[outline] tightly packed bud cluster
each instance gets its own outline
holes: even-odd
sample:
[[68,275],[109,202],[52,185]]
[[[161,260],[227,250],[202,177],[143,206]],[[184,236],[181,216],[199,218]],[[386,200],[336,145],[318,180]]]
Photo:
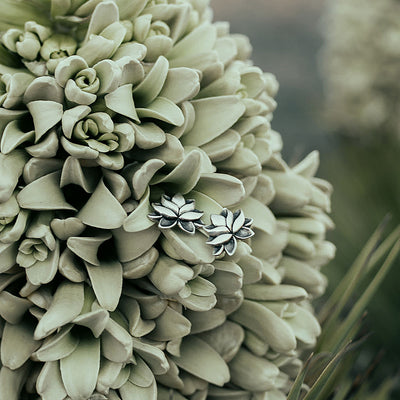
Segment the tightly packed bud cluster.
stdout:
[[1,81],[0,112],[0,400],[79,400],[86,399],[133,400],[239,400],[284,399],[302,364],[301,351],[314,345],[320,330],[309,300],[323,293],[327,281],[319,270],[334,254],[334,246],[325,240],[325,231],[333,226],[329,216],[331,186],[314,176],[318,167],[318,153],[312,153],[295,167],[289,167],[281,157],[282,139],[270,126],[278,84],[273,76],[252,65],[249,59],[251,48],[246,36],[230,34],[228,23],[213,23],[207,0],[56,0],[15,2],[2,0],[0,64]]
[[399,80],[400,56],[400,3],[396,0],[384,0],[372,3],[366,0],[338,0],[330,4],[326,13],[326,42],[323,54],[324,81],[326,85],[327,115],[331,124],[334,129],[340,129],[349,135],[361,137],[377,133],[389,134],[400,139],[400,93]]

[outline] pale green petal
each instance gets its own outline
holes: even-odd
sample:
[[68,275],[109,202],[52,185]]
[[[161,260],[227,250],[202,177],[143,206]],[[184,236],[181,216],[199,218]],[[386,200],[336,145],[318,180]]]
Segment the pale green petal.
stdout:
[[15,197],[15,195],[11,197],[6,201],[2,203],[0,203],[0,218],[4,218],[13,217],[17,216],[20,211],[20,209]]
[[151,369],[155,375],[165,374],[169,368],[168,361],[164,352],[153,345],[142,342],[138,339],[133,338],[133,345],[134,351],[140,355]]
[[254,189],[251,193],[252,197],[253,197],[264,204],[268,205],[271,202],[275,195],[275,189],[272,181],[268,176],[260,174],[258,177],[257,183]]
[[181,314],[170,307],[167,307],[165,311],[159,317],[155,319],[156,326],[154,330],[149,334],[149,338],[158,341],[167,341],[177,339],[185,336],[191,333],[191,325],[190,321]]
[[194,274],[193,269],[168,257],[161,256],[149,275],[149,278],[156,288],[157,288],[164,294],[168,296],[177,294],[184,288],[187,282],[193,278]]
[[212,330],[201,333],[199,337],[205,341],[219,353],[225,362],[229,362],[237,353],[241,346],[243,342],[245,334],[243,328],[239,325],[228,320],[221,325]]
[[51,362],[46,362],[43,367],[37,379],[36,387],[38,394],[42,396],[43,400],[64,400],[67,395],[62,379],[58,361]]
[[[119,59],[115,62],[119,67],[121,71],[120,85],[129,84],[136,85],[143,80],[144,76],[144,69],[140,61],[130,56],[125,56]],[[136,43],[138,46],[140,44]]]
[[19,400],[20,391],[25,383],[27,377],[30,371],[31,365],[30,363],[25,363],[22,367],[16,370],[11,370],[5,366],[1,367],[0,372],[0,398],[11,400]]
[[17,196],[18,203],[23,208],[40,211],[47,210],[74,210],[76,209],[67,203],[59,186],[61,172],[57,171],[44,176],[37,179],[23,188]]
[[121,227],[127,215],[122,206],[105,185],[102,179],[96,189],[88,201],[82,208],[77,215],[77,216],[84,224],[103,229],[115,229]]
[[[29,84],[33,81],[34,77],[32,75],[22,72],[17,72],[11,76],[7,86],[8,86],[7,91],[7,96],[2,105],[3,107],[8,108],[14,108],[18,106],[22,101],[23,96]],[[3,78],[4,81],[4,75]]]
[[52,158],[56,156],[59,146],[59,142],[57,134],[55,129],[53,129],[38,143],[24,148],[31,156],[41,158]]
[[125,279],[138,279],[145,276],[149,274],[157,261],[159,254],[156,248],[152,247],[152,248],[141,256],[129,262],[123,264],[123,275]]
[[93,392],[96,386],[98,374],[100,366],[100,340],[92,338],[80,338],[79,344],[74,352],[67,357],[60,360],[60,368],[63,382],[66,390],[69,396],[72,400],[79,400],[89,398]]
[[2,334],[1,347],[0,351],[2,364],[6,367],[12,370],[20,368],[30,357],[35,350],[39,347],[41,343],[33,339],[33,334],[34,330],[32,324],[27,321],[22,321],[15,325],[6,322]]
[[105,38],[105,37],[94,35],[83,45],[77,50],[77,55],[81,57],[86,61],[89,66],[91,66],[104,59],[108,58],[113,54],[115,47],[114,41]]
[[292,168],[292,171],[307,178],[309,178],[314,177],[318,169],[320,160],[319,159],[319,152],[315,150],[310,153],[300,162]]
[[178,138],[180,138],[185,134],[191,130],[194,124],[195,120],[195,113],[194,108],[190,102],[188,101],[184,101],[180,106],[184,116],[184,122],[181,126],[175,127],[171,130],[170,131],[171,134]]
[[278,221],[276,225],[276,229],[272,235],[267,234],[263,231],[256,228],[253,229],[255,234],[252,238],[252,242],[253,254],[256,256],[266,260],[279,254],[287,245],[288,227],[287,225]]
[[38,350],[33,355],[34,359],[45,362],[52,361],[56,361],[69,355],[76,349],[79,343],[79,337],[74,336],[70,333],[72,326],[68,326],[62,328],[59,332],[45,339],[45,340]]
[[50,307],[39,322],[35,331],[35,338],[40,339],[45,337],[58,328],[66,324],[79,315],[83,306],[84,298],[84,284],[76,283],[63,282],[57,289]]
[[239,98],[235,96],[218,96],[218,97],[196,100],[191,102],[194,107],[196,115],[196,119],[193,127],[187,134],[182,137],[182,142],[186,145],[194,145],[201,146],[213,140],[233,126],[243,113],[245,109]]
[[111,387],[111,388],[116,389],[118,389],[122,387],[128,380],[130,373],[130,369],[131,371],[130,365],[128,365],[121,369],[121,370],[116,379],[113,383]]
[[253,219],[253,226],[269,234],[273,234],[276,229],[276,220],[273,214],[268,207],[252,197],[249,197],[239,204],[243,211],[245,216]]
[[78,283],[83,282],[87,279],[87,275],[85,271],[80,267],[75,256],[69,249],[65,249],[61,255],[58,268],[60,273],[65,277],[72,282]]
[[167,58],[170,59],[174,59],[178,58],[183,55],[188,57],[205,52],[211,51],[213,49],[217,36],[216,27],[208,23],[203,23],[205,24],[200,25],[182,39],[175,44],[172,50],[168,53]]
[[[237,55],[238,52],[235,40],[231,37],[221,37],[216,40],[216,42],[214,48],[217,52],[220,60],[224,65],[227,65],[234,60]],[[260,92],[262,89],[261,87]]]
[[117,49],[112,58],[112,59],[117,61],[123,58],[124,57],[128,57],[139,60],[140,62],[145,57],[146,51],[147,50],[145,46],[139,43],[134,42],[130,42],[128,43],[124,43]]
[[162,145],[167,141],[167,137],[163,130],[155,124],[150,122],[145,122],[139,125],[132,124],[136,134],[136,143],[138,147],[145,150],[155,148]]
[[152,179],[151,184],[167,185],[170,191],[186,194],[194,188],[199,180],[201,175],[201,153],[197,150],[191,150],[185,157],[180,164],[178,164],[167,176],[156,176]]
[[275,198],[271,204],[271,209],[276,212],[282,213],[286,213],[302,207],[307,204],[308,204],[311,199],[312,193],[312,185],[308,180],[299,175],[289,172],[269,171],[264,171],[264,173],[272,179],[276,192]]
[[63,219],[55,218],[51,221],[50,225],[53,232],[58,238],[62,240],[66,240],[70,237],[80,235],[85,228],[84,224],[76,217],[68,217],[70,218]]
[[243,348],[242,348],[228,365],[231,373],[231,379],[234,384],[244,389],[255,391],[265,391],[274,389],[276,386],[276,382],[279,372],[278,367],[264,358],[256,356]]
[[22,119],[24,116],[28,114],[27,110],[9,110],[2,107],[0,109],[0,132],[3,132],[5,127],[7,126],[9,122]]
[[311,312],[304,308],[300,306],[296,306],[296,313],[294,317],[286,319],[286,320],[291,327],[297,339],[306,344],[311,346],[315,346],[317,338],[321,333],[321,328],[315,316]]
[[[164,162],[168,166],[175,166],[184,159],[184,149],[180,141],[176,137],[168,133],[164,135],[166,139],[163,144],[153,149],[149,150],[145,152],[138,150],[134,148],[131,152],[133,159],[140,161],[145,161],[153,159],[158,159]],[[139,141],[139,130],[136,130],[137,136],[136,134],[137,144],[140,148]],[[145,130],[142,134],[146,134]]]
[[124,263],[131,261],[137,258],[143,254],[151,248],[158,238],[160,234],[160,230],[154,225],[153,226],[143,231],[137,232],[127,232],[121,228],[113,231],[114,240],[119,260]]
[[155,379],[151,385],[151,386],[143,388],[134,384],[128,380],[119,390],[121,394],[123,400],[127,400],[136,398],[143,400],[157,400],[157,387]]
[[245,197],[245,191],[242,182],[238,179],[228,174],[214,173],[203,174],[195,188],[196,191],[204,194],[210,197],[221,205],[227,207],[239,203]]
[[241,289],[243,285],[243,272],[240,266],[230,261],[216,261],[214,264],[215,270],[214,274],[207,278],[211,282],[215,285],[217,289],[217,293],[221,295],[227,295],[234,294],[236,291]]
[[134,169],[132,167],[132,175],[130,172],[132,188],[135,199],[139,200],[144,195],[147,188],[151,180],[156,172],[166,164],[163,161],[155,159],[154,160],[150,160],[142,164],[138,164],[137,166],[133,165]]
[[102,393],[107,394],[110,388],[116,380],[123,366],[123,363],[116,363],[102,358],[101,362],[100,371],[98,377],[96,388],[97,391]]
[[251,255],[242,256],[238,262],[243,272],[243,283],[246,284],[254,283],[260,280],[262,276],[263,264],[261,260]]
[[[16,242],[20,239],[26,228],[30,212],[26,210],[20,210],[16,218],[14,221],[12,226],[8,226],[0,232],[0,242],[5,243],[12,243]],[[11,261],[6,261],[7,257],[11,257],[12,251],[8,256],[4,257],[4,259],[2,255],[2,263],[4,263],[3,268],[7,268],[7,266]],[[11,249],[8,250],[11,251]],[[12,260],[12,255],[11,258]]]
[[276,351],[285,353],[295,349],[296,347],[296,339],[293,331],[287,323],[267,308],[256,302],[248,300],[244,300],[240,308],[231,315],[230,318],[253,332],[268,344]]
[[245,336],[243,344],[255,355],[262,357],[264,357],[267,353],[269,349],[269,344],[265,342],[259,337],[251,331],[246,329]]
[[191,325],[191,334],[197,334],[201,332],[212,330],[221,325],[225,322],[226,316],[224,311],[216,308],[207,311],[201,312],[186,310],[184,314],[186,318],[190,321]]
[[73,157],[78,158],[90,160],[94,160],[99,156],[99,152],[87,146],[70,142],[63,135],[61,138],[61,143],[65,151]]
[[181,231],[174,231],[169,229],[163,231],[163,238],[161,244],[164,250],[169,256],[178,260],[183,260],[189,264],[210,263],[214,262],[214,257],[212,254],[212,248],[205,243],[205,238],[203,234],[198,232],[190,236]]
[[131,198],[131,192],[128,184],[124,177],[120,175],[120,173],[108,170],[104,170],[103,175],[105,179],[106,184],[116,199],[122,204],[127,200]]
[[8,200],[12,195],[18,183],[19,178],[23,171],[25,165],[28,159],[28,155],[24,151],[20,150],[15,150],[9,154],[0,153],[0,202],[2,203]]
[[[165,386],[166,387],[181,390],[184,388],[184,384],[182,380],[179,375],[180,375],[180,371],[176,365],[172,360],[168,359],[168,371],[161,375],[157,375],[157,382]],[[163,391],[167,389],[164,389],[163,386],[158,386],[158,395],[160,399],[164,399],[162,396],[164,395]],[[177,400],[186,399],[182,397],[178,398],[176,397]],[[168,390],[167,395],[170,396],[170,389]],[[179,396],[175,391],[174,398],[176,394]]]
[[317,270],[313,268],[304,262],[298,260],[291,257],[283,257],[280,266],[284,268],[285,273],[284,278],[284,283],[296,285],[304,288],[309,293],[318,295],[325,289],[326,283],[326,278]]
[[277,301],[282,300],[288,300],[297,301],[302,300],[308,297],[307,292],[302,288],[297,286],[289,285],[266,285],[259,283],[244,286],[243,290],[245,297],[254,300],[266,300],[264,301],[275,300]]
[[140,107],[144,107],[148,105],[153,102],[160,93],[166,79],[169,65],[168,61],[164,56],[160,56],[154,64],[152,68],[141,83],[133,90],[134,97],[137,103]]
[[159,120],[177,126],[183,125],[184,121],[184,116],[180,108],[176,105],[170,100],[166,98],[161,97],[157,97],[153,102],[149,104],[144,108],[137,108],[137,113],[140,118],[151,118]]
[[123,224],[123,228],[128,232],[135,232],[142,231],[154,225],[154,222],[147,217],[152,211],[150,204],[149,198],[150,194],[150,190],[148,188],[140,201],[140,202],[136,209],[126,218]]
[[23,298],[15,296],[7,291],[2,291],[4,292],[0,292],[0,315],[3,319],[11,324],[18,324],[21,320],[26,311],[32,306],[31,302]]
[[180,347],[181,357],[171,356],[172,359],[179,367],[195,376],[205,380],[218,386],[223,386],[230,378],[229,369],[225,362],[217,352],[205,342],[202,340],[193,336],[190,336],[183,339]]
[[102,353],[108,360],[116,362],[127,362],[131,356],[132,352],[132,338],[130,334],[122,327],[116,322],[110,318],[107,324],[105,330],[101,336]]
[[173,46],[173,40],[169,37],[165,35],[155,35],[153,36],[149,36],[145,39],[144,43],[147,48],[147,52],[146,54],[145,61],[149,62],[153,62],[160,56],[164,56],[170,51]]
[[132,94],[132,84],[126,84],[118,88],[105,96],[105,101],[106,105],[109,109],[127,117],[137,122],[140,122],[135,106],[134,100]]
[[79,257],[91,264],[98,266],[100,265],[100,261],[99,261],[97,256],[99,247],[105,242],[111,239],[111,234],[104,233],[104,234],[96,236],[86,237],[82,236],[72,237],[68,238],[67,243],[68,248],[75,254]]
[[288,244],[285,250],[285,254],[301,259],[308,259],[314,257],[316,254],[316,249],[314,243],[305,235],[293,232],[289,232],[288,239]]
[[113,2],[106,2],[104,3],[99,3],[95,8],[91,16],[88,28],[87,27],[86,36],[83,42],[86,42],[90,39],[91,35],[96,35],[100,34],[103,30],[113,23],[119,20],[119,11],[117,5]]
[[96,161],[98,165],[104,168],[117,171],[123,168],[124,164],[124,159],[121,153],[109,153],[105,154],[100,152]]
[[136,359],[137,364],[132,366],[131,367],[131,372],[129,376],[129,381],[134,384],[141,387],[147,387],[151,386],[154,381],[154,376],[150,369],[144,361],[138,356]]
[[125,152],[131,150],[135,143],[135,133],[133,128],[131,124],[125,123],[118,123],[114,125],[114,129],[113,134],[117,135],[118,137],[118,147],[117,151],[120,152]]
[[211,161],[216,162],[221,161],[231,156],[234,152],[239,143],[241,138],[239,134],[235,131],[229,128],[228,130],[213,140],[200,147],[207,153]]
[[255,153],[250,149],[239,145],[235,150],[235,152],[228,158],[216,163],[217,169],[223,171],[229,171],[233,174],[239,175],[243,175],[258,176],[262,169],[259,159]]
[[58,103],[62,104],[64,100],[64,96],[62,88],[59,86],[54,78],[49,76],[43,76],[33,80],[26,90],[24,94],[24,103],[28,105],[30,102],[40,101],[54,103]]
[[118,304],[122,290],[122,265],[117,261],[101,261],[99,266],[95,266],[85,263],[92,286],[99,304],[105,309],[109,311],[114,311]]
[[109,314],[106,310],[102,309],[98,309],[93,311],[82,314],[75,318],[75,319],[71,321],[75,324],[87,327],[92,331],[94,337],[98,338],[103,332],[108,322],[109,318]]
[[80,160],[76,158],[72,157],[68,157],[64,162],[62,166],[62,172],[60,182],[60,186],[61,188],[70,184],[77,185],[79,186],[88,193],[93,193],[95,189],[98,184],[99,176],[98,171],[88,168],[81,164]]

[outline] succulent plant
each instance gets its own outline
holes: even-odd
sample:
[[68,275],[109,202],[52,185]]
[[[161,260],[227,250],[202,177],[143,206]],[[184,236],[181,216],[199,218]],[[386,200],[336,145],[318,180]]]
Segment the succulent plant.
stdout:
[[328,8],[325,16],[326,24],[326,41],[322,56],[324,77],[324,82],[326,86],[326,113],[330,123],[334,129],[355,137],[371,139],[374,134],[381,135],[388,135],[398,141],[400,136],[399,109],[400,105],[399,98],[398,72],[400,64],[400,52],[399,48],[400,36],[400,6],[397,0],[384,0],[370,5],[368,1],[362,0],[340,1],[332,2]]
[[333,226],[328,214],[331,186],[314,176],[319,165],[316,151],[292,168],[281,158],[282,139],[270,126],[278,85],[274,76],[252,65],[248,38],[230,33],[228,23],[213,23],[207,0],[27,1],[1,1],[0,25],[4,30],[1,47],[0,170],[0,301],[1,353],[0,398],[57,400],[112,399],[284,399],[302,365],[303,350],[314,346],[320,330],[309,300],[323,293],[327,281],[318,269],[334,256],[334,246],[325,240],[325,230]]

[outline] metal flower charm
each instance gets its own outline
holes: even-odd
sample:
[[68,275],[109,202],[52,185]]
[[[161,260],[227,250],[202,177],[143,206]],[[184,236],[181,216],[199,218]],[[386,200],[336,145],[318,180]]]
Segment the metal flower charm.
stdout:
[[216,256],[220,255],[225,251],[230,257],[235,253],[237,246],[237,239],[242,240],[248,239],[254,235],[254,233],[250,228],[252,224],[253,220],[249,218],[245,218],[244,214],[242,210],[238,210],[233,213],[229,210],[224,208],[219,215],[214,214],[210,217],[212,224],[205,227],[204,228],[210,236],[206,244],[214,245],[214,250],[213,254]]
[[161,198],[161,203],[153,203],[152,205],[155,211],[156,212],[148,215],[150,219],[159,221],[158,226],[159,228],[164,229],[172,228],[177,225],[184,231],[190,234],[194,234],[196,229],[201,227],[205,224],[200,220],[204,213],[204,212],[195,209],[195,201],[191,199],[186,199],[180,194],[175,194],[172,198],[164,194]]

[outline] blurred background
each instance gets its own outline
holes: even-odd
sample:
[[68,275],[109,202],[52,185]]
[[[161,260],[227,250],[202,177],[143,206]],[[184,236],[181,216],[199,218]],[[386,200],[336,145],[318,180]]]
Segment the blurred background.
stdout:
[[[278,106],[271,126],[283,136],[285,159],[292,165],[312,150],[319,149],[321,161],[319,176],[333,183],[332,216],[337,228],[328,237],[337,247],[337,257],[324,270],[330,281],[328,293],[333,290],[378,224],[387,213],[392,213],[392,226],[400,223],[400,4],[397,0],[326,0],[211,0],[215,20],[230,22],[231,32],[247,34],[252,44],[254,64],[277,76],[280,86],[277,98]],[[368,308],[364,329],[373,332],[365,345],[356,369],[365,369],[375,362],[376,366],[370,382],[379,382],[386,377],[398,374],[400,369],[400,261],[398,260]],[[382,4],[380,9],[374,10],[374,4]]]

